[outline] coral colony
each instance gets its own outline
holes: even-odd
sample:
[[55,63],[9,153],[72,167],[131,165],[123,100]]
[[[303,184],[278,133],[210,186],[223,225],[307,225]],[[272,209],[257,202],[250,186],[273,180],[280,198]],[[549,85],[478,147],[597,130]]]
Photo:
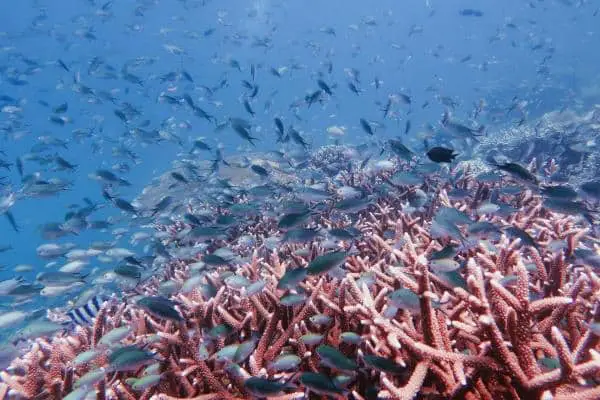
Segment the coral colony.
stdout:
[[[496,181],[479,179],[467,169],[449,184],[437,175],[427,176],[424,187],[433,200],[415,208],[407,204],[421,188],[394,183],[395,170],[347,173],[346,180],[372,194],[368,199],[341,200],[287,225],[265,213],[243,228],[215,233],[195,231],[182,235],[189,227],[183,222],[155,227],[164,234],[163,245],[174,248],[185,237],[210,244],[204,258],[171,260],[164,270],[132,290],[104,302],[91,325],[32,341],[28,351],[1,373],[0,398],[35,399],[297,399],[592,399],[600,399],[600,279],[597,274],[599,245],[592,226],[578,212],[560,211],[521,181],[521,192],[501,190],[514,179],[509,176]],[[210,252],[225,245],[249,261],[239,265]],[[485,208],[493,191],[499,193],[496,203],[513,207],[513,212]],[[159,286],[169,280],[178,289],[169,294],[160,293]],[[470,193],[457,200],[448,194],[457,189]],[[275,244],[267,238],[284,233],[284,239]],[[558,167],[550,163],[540,176]],[[384,187],[399,189],[386,193],[377,189]]]

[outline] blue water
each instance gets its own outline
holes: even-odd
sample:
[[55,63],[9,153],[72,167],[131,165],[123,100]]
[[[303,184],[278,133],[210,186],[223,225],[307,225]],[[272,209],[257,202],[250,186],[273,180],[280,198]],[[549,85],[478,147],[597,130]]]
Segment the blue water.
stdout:
[[[301,131],[314,147],[331,142],[324,130],[331,125],[347,127],[342,143],[360,143],[368,139],[358,123],[360,117],[385,124],[376,131],[377,139],[388,139],[403,134],[408,106],[397,105],[401,121],[383,120],[378,101],[385,105],[388,94],[402,92],[412,97],[410,144],[420,144],[417,134],[425,124],[437,124],[444,109],[434,96],[447,96],[459,103],[453,115],[467,121],[475,103],[484,98],[489,105],[508,108],[514,96],[528,101],[530,117],[575,103],[582,88],[598,81],[600,39],[598,5],[590,1],[376,1],[124,1],[104,2],[66,0],[56,1],[23,1],[0,4],[0,94],[15,98],[22,111],[14,122],[8,114],[0,113],[1,159],[10,162],[30,151],[39,136],[48,135],[68,141],[68,149],[55,147],[45,154],[57,154],[77,166],[76,172],[55,171],[26,160],[25,174],[40,172],[45,179],[56,177],[73,181],[72,189],[48,198],[20,198],[11,209],[21,230],[16,234],[5,219],[1,219],[0,245],[11,245],[13,249],[0,255],[0,279],[12,278],[16,264],[32,264],[34,271],[20,274],[31,282],[47,262],[36,257],[35,248],[46,241],[39,236],[39,224],[62,221],[70,204],[83,204],[82,197],[103,202],[99,184],[87,175],[125,160],[132,170],[121,175],[134,185],[119,189],[118,196],[132,201],[153,178],[168,170],[180,152],[189,151],[191,139],[202,135],[213,148],[222,143],[226,155],[245,151],[250,147],[230,129],[214,132],[214,125],[193,115],[187,107],[158,102],[158,96],[171,86],[178,97],[189,92],[198,105],[222,122],[231,117],[245,117],[261,128],[256,150],[277,149],[272,119],[278,115]],[[112,156],[112,149],[127,130],[148,119],[150,131],[172,116],[176,122],[188,121],[191,128],[173,130],[184,142],[183,148],[172,142],[144,144],[132,137],[122,140],[139,158],[139,164]],[[288,106],[317,88],[318,75],[334,89],[333,97],[310,108],[301,107],[298,121]],[[252,119],[243,109],[241,79],[250,80],[250,64],[257,66],[256,83],[261,87],[253,106],[257,115]],[[74,75],[79,74],[82,83],[97,91],[114,91],[116,102],[89,103],[89,97],[73,91]],[[63,237],[56,242],[73,242],[84,248],[93,240],[111,240],[111,233],[87,230],[76,236]],[[155,60],[152,64],[128,69],[144,81],[139,86],[121,78],[121,67],[139,57]],[[133,105],[143,114],[127,127],[113,113],[124,101]],[[65,115],[73,120],[61,127],[50,122],[51,109],[67,101],[69,107]],[[195,83],[184,81],[160,83],[160,76],[183,69],[191,74]],[[22,188],[15,166],[3,173],[11,183],[0,190],[3,195]],[[360,70],[360,97],[347,89],[348,76],[344,69]],[[72,139],[72,130],[96,128],[95,135],[78,142]],[[224,78],[229,83],[209,100],[200,85],[215,87]],[[121,215],[114,207],[108,206],[91,216],[93,220]],[[89,62],[98,56],[104,63],[96,74],[88,75]],[[476,8],[485,14],[480,17],[458,15],[463,8]],[[27,75],[24,57],[38,63],[38,70]],[[101,79],[106,65],[112,66],[118,79]],[[540,62],[549,54],[548,74],[539,74]],[[169,54],[164,45],[173,45],[185,51],[182,55]],[[271,68],[288,67],[281,79],[270,74]],[[6,80],[13,75],[28,82],[17,87]],[[276,90],[271,109],[265,112],[264,104]],[[384,81],[379,91],[371,84],[376,77]],[[230,59],[240,62],[241,72],[230,66]],[[69,73],[56,64],[58,58],[69,66]],[[260,40],[268,42],[268,48],[252,45]],[[214,156],[204,152],[198,156],[209,160]],[[408,36],[412,26],[423,30]],[[333,63],[332,74],[327,73],[326,63]],[[336,36],[321,31],[332,27]],[[493,133],[493,123],[483,121]],[[458,62],[470,54],[471,61]]]

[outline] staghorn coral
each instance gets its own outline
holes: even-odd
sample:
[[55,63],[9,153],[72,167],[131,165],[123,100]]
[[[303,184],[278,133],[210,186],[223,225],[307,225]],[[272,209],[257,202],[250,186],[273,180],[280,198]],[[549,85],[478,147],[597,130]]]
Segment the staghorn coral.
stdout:
[[[28,353],[13,362],[9,372],[1,372],[0,392],[7,398],[48,399],[65,397],[82,375],[109,362],[105,356],[75,367],[70,360],[77,354],[96,347],[100,337],[113,328],[128,324],[133,332],[121,343],[145,345],[155,351],[160,361],[160,382],[136,392],[126,379],[139,375],[141,370],[111,373],[90,389],[98,399],[242,399],[254,397],[244,382],[252,376],[288,379],[295,383],[270,399],[306,398],[315,389],[299,382],[295,373],[274,371],[273,361],[282,354],[296,354],[301,360],[298,371],[347,376],[344,395],[328,393],[336,398],[523,399],[594,399],[600,397],[596,382],[600,379],[600,341],[589,325],[600,322],[600,280],[595,270],[572,256],[581,243],[598,243],[578,217],[554,213],[543,207],[540,197],[529,191],[503,198],[521,209],[510,217],[488,216],[482,219],[531,231],[538,247],[526,246],[505,236],[462,249],[458,255],[464,266],[451,282],[446,275],[431,272],[428,257],[449,242],[449,238],[433,239],[429,230],[434,212],[442,204],[470,213],[487,198],[492,187],[466,174],[455,186],[473,189],[475,196],[452,203],[446,194],[449,185],[438,187],[431,181],[424,184],[436,189],[433,201],[423,211],[405,214],[402,203],[413,189],[407,188],[401,196],[383,197],[357,217],[355,224],[364,236],[354,242],[337,242],[337,247],[348,252],[343,269],[305,277],[296,289],[278,289],[278,282],[289,269],[302,267],[327,250],[319,240],[306,244],[282,244],[273,251],[259,244],[256,248],[234,245],[236,237],[217,245],[230,244],[235,251],[251,259],[231,272],[228,266],[204,272],[199,288],[172,296],[184,322],[156,319],[131,302],[106,305],[92,328],[80,328],[70,335],[36,340]],[[340,350],[345,356],[358,361],[360,368],[351,373],[325,366],[315,347],[303,338],[310,333],[322,334],[321,342]],[[197,260],[174,260],[165,267],[163,272],[137,289],[143,294],[156,295],[160,281],[168,279],[182,283],[194,275],[190,265]],[[418,295],[418,310],[392,308],[387,295],[402,287]],[[276,221],[266,216],[237,234],[253,234],[259,242],[276,232]],[[322,213],[313,223],[326,228],[348,225],[350,217],[334,218],[333,211]],[[221,354],[227,346],[251,343],[250,351],[234,363]],[[347,179],[371,188],[381,184],[386,176],[355,176],[349,172]],[[402,366],[402,373],[375,366],[365,360],[374,355]],[[282,303],[282,297],[292,292],[306,296],[302,303],[290,306]],[[160,228],[171,233],[173,242],[185,225],[180,223]],[[361,339],[358,345],[341,340],[343,332],[355,332]],[[248,292],[249,284],[239,282],[265,282],[262,290]],[[552,250],[556,240],[565,241],[564,249]],[[314,317],[326,315],[328,323],[317,323]],[[224,333],[215,334],[216,328],[225,328]]]

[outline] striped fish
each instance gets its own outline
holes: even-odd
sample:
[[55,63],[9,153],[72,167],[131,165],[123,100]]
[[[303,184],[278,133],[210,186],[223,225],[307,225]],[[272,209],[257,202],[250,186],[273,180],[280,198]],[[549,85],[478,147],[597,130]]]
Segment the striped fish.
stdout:
[[87,303],[82,306],[78,307],[72,309],[68,312],[66,314],[70,319],[73,323],[82,326],[87,325],[91,325],[94,319],[97,315],[101,308],[109,298],[106,296],[100,295],[96,295],[90,299]]

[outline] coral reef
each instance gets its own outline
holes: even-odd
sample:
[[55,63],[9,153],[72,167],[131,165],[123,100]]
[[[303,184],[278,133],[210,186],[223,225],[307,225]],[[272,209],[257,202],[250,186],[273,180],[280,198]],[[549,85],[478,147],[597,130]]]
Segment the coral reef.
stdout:
[[600,131],[600,105],[576,111],[569,109],[549,112],[543,115],[533,123],[514,125],[495,131],[493,135],[483,136],[477,153],[482,154],[499,153],[513,160],[519,160],[528,163],[535,158],[538,163],[553,158],[561,165],[561,169],[555,178],[577,185],[587,180],[595,179],[600,172],[598,160],[598,146]]
[[[182,289],[171,297],[181,318],[165,318],[143,309],[128,295],[123,302],[108,302],[92,326],[48,339],[36,339],[28,352],[1,373],[0,398],[59,399],[75,391],[78,380],[90,372],[106,366],[103,374],[75,398],[84,398],[89,390],[96,399],[235,399],[258,398],[283,399],[315,398],[394,399],[600,399],[599,278],[594,268],[573,255],[583,244],[596,251],[599,243],[580,216],[558,214],[545,208],[540,197],[527,189],[515,195],[501,195],[501,199],[520,210],[506,217],[488,214],[474,218],[527,231],[534,240],[533,244],[503,234],[460,249],[457,258],[462,267],[454,272],[433,271],[430,256],[452,241],[449,237],[432,238],[431,223],[439,206],[451,206],[472,216],[497,183],[482,183],[466,172],[454,185],[473,194],[455,202],[446,195],[451,185],[427,180],[433,199],[424,209],[408,214],[403,205],[414,189],[407,186],[401,195],[383,196],[355,215],[354,225],[363,233],[360,238],[337,241],[335,249],[345,255],[341,266],[310,267],[311,262],[331,249],[318,239],[305,243],[282,243],[274,250],[260,243],[277,232],[277,221],[267,215],[224,240],[215,238],[211,247],[230,246],[236,253],[250,258],[243,265],[207,266],[199,272],[197,260],[173,260],[157,275],[137,289],[142,295],[157,295],[160,281],[177,281]],[[75,364],[72,359],[87,350],[100,349],[99,340],[109,331],[125,325],[132,329],[119,343],[151,350],[158,361],[160,380],[136,390],[129,379],[140,376],[144,366],[125,370],[110,370],[111,357],[104,353],[91,361]],[[314,217],[310,225],[328,229],[349,226],[351,217],[332,208]],[[384,184],[381,177],[353,177],[366,188]],[[234,244],[239,234],[256,237],[257,245]],[[174,242],[185,223],[166,228]],[[282,366],[281,360],[286,354],[298,362]],[[195,286],[188,284],[196,276]]]

